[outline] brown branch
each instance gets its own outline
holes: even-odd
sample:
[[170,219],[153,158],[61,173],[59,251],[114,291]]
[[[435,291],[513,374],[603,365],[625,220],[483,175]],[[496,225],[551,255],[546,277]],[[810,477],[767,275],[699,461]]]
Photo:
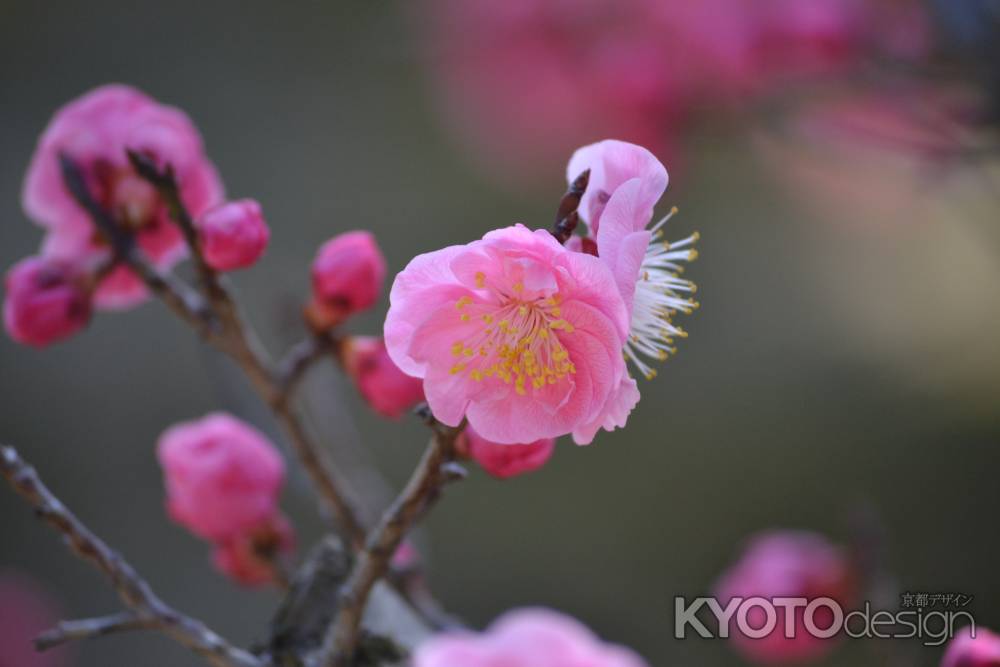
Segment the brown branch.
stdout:
[[339,360],[344,340],[333,332],[322,332],[310,336],[293,346],[279,362],[275,371],[276,381],[281,389],[281,394],[278,398],[282,400],[287,400],[312,365],[331,353]]
[[142,617],[131,611],[127,611],[102,617],[65,621],[60,621],[55,627],[44,632],[34,639],[35,648],[39,651],[44,651],[69,642],[99,637],[114,633],[157,628],[157,619],[150,617]]
[[153,159],[142,153],[131,150],[126,150],[129,160],[138,175],[156,188],[162,200],[166,203],[169,215],[179,227],[190,251],[205,295],[211,302],[219,302],[226,299],[226,293],[219,281],[218,273],[207,263],[201,250],[200,243],[195,223],[183,202],[172,166],[168,165],[161,171]]
[[101,268],[108,272],[118,261],[127,264],[160,299],[177,315],[192,326],[205,338],[211,339],[216,332],[209,306],[198,294],[169,274],[161,274],[146,259],[135,243],[134,237],[121,229],[114,219],[92,196],[82,172],[77,164],[64,153],[59,158],[64,183],[71,195],[90,216],[98,230],[110,244],[114,255],[114,262]]
[[[149,585],[124,558],[88,529],[44,484],[33,467],[23,460],[13,447],[0,446],[0,472],[15,490],[33,507],[40,518],[61,534],[70,549],[105,574],[127,608],[135,613],[136,623],[141,618],[145,627],[153,627],[201,656],[216,667],[262,667],[266,664],[251,654],[230,644],[199,621],[182,614],[169,606],[154,593]],[[86,622],[76,620],[69,627],[79,633]],[[109,627],[105,619],[91,622],[94,627]]]
[[455,442],[465,423],[456,428],[445,427],[430,419],[434,434],[422,458],[406,486],[370,533],[339,595],[337,614],[327,632],[317,662],[320,667],[348,667],[353,659],[362,635],[361,620],[370,593],[377,582],[388,572],[391,558],[409,531],[439,497],[443,486],[462,474],[454,468]]
[[364,530],[352,501],[341,491],[341,487],[319,447],[312,441],[288,400],[288,393],[272,369],[267,354],[253,330],[245,324],[237,306],[217,274],[204,263],[193,222],[183,203],[171,167],[159,172],[157,166],[140,154],[132,152],[128,155],[139,175],[155,186],[167,203],[171,216],[181,228],[198,268],[207,300],[171,276],[161,275],[151,267],[135,244],[134,236],[119,227],[112,217],[93,197],[78,165],[67,155],[60,155],[63,179],[68,191],[87,213],[112,246],[116,259],[125,263],[179,316],[194,327],[207,340],[229,356],[243,369],[261,398],[271,406],[290,437],[292,446],[317,490],[323,506],[331,510],[351,542],[359,546],[364,538]]

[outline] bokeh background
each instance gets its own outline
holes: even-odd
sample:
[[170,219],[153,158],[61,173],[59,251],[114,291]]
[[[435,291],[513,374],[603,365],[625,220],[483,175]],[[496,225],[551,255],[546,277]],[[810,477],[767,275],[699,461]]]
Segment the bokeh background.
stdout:
[[[771,527],[811,528],[845,544],[854,539],[860,516],[880,526],[899,591],[967,593],[980,624],[1000,627],[997,512],[1000,493],[1000,181],[995,152],[930,160],[843,132],[806,133],[779,101],[690,114],[663,150],[673,179],[664,203],[681,207],[669,238],[701,231],[701,259],[690,268],[703,307],[682,323],[691,335],[644,393],[626,428],[582,449],[562,441],[552,462],[540,472],[500,483],[478,471],[452,489],[416,539],[429,563],[434,589],[449,608],[481,626],[509,607],[540,604],[570,612],[607,638],[633,646],[653,664],[743,665],[723,641],[672,639],[674,595],[704,595],[750,534]],[[417,253],[468,240],[515,221],[547,228],[565,184],[561,161],[527,147],[496,158],[462,131],[434,68],[443,37],[426,26],[427,3],[111,2],[2,2],[0,9],[0,265],[35,252],[41,233],[20,211],[19,187],[36,139],[57,106],[104,81],[125,81],[188,111],[200,128],[231,195],[260,199],[272,228],[272,244],[263,262],[233,278],[255,324],[275,353],[302,336],[297,311],[308,290],[308,264],[322,240],[357,227],[374,230],[394,271]],[[278,593],[240,590],[211,570],[207,547],[167,520],[153,444],[166,426],[223,407],[281,437],[234,370],[154,302],[127,313],[97,316],[84,335],[40,352],[0,339],[0,440],[18,446],[71,508],[135,564],[167,600],[243,644],[260,640]],[[330,367],[309,376],[309,404],[314,425],[346,468],[369,459],[393,487],[404,480],[423,447],[424,433],[412,417],[393,424],[375,417]],[[0,568],[39,581],[69,618],[112,612],[118,604],[100,576],[70,555],[12,494],[0,490]],[[77,645],[66,659],[78,667],[133,664],[149,667],[196,665],[198,660],[159,636],[124,635]],[[908,640],[887,645],[853,641],[838,648],[824,665],[885,665],[887,648],[916,665],[935,665],[941,652]],[[321,533],[306,482],[294,467],[284,504],[306,546]],[[581,128],[568,147],[632,131],[610,116],[606,126]],[[351,478],[378,508],[388,489],[357,471]],[[918,137],[937,136],[930,96],[917,95],[909,109],[929,110]],[[385,302],[350,326],[356,332],[378,332]],[[825,94],[808,89],[795,100],[828,109]],[[979,79],[959,67],[956,78],[976,92]],[[0,631],[0,665],[13,652]]]

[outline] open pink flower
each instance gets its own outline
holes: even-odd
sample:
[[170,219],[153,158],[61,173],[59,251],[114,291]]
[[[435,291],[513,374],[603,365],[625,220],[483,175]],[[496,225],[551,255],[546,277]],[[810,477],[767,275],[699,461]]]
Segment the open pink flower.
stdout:
[[555,446],[555,440],[551,438],[544,438],[528,444],[500,444],[484,439],[471,427],[467,427],[460,436],[457,445],[465,455],[474,460],[489,474],[500,479],[505,479],[536,470],[545,465],[552,456]]
[[260,204],[251,198],[226,203],[208,210],[196,222],[202,251],[207,263],[218,271],[229,271],[252,266],[262,256],[269,242],[270,233],[263,216]]
[[[678,276],[683,270],[679,262],[694,260],[698,254],[690,247],[698,238],[697,233],[675,243],[663,243],[660,229],[672,216],[674,211],[649,228],[655,206],[665,190],[668,180],[666,169],[648,150],[640,146],[616,140],[606,140],[582,148],[574,153],[567,168],[567,177],[570,182],[586,170],[590,170],[590,180],[580,205],[581,213],[595,238],[583,240],[596,242],[596,253],[611,271],[630,316],[630,329],[624,352],[645,377],[652,379],[657,373],[649,364],[650,360],[663,360],[674,351],[673,338],[687,336],[682,329],[673,324],[672,317],[677,312],[688,313],[698,306],[689,296],[697,289],[693,283]],[[622,396],[637,395],[632,378],[623,379]]]
[[173,519],[205,539],[219,542],[243,536],[269,521],[278,513],[278,499],[284,479],[284,463],[277,451],[264,435],[249,425],[225,413],[213,413],[199,420],[174,425],[161,435],[157,448],[157,455],[164,472],[169,513]]
[[490,232],[478,241],[417,256],[394,280],[385,327],[385,339],[389,355],[404,372],[423,379],[426,397],[435,416],[445,424],[457,426],[465,416],[479,435],[497,443],[525,443],[572,433],[577,444],[589,443],[598,429],[622,426],[635,401],[620,400],[619,389],[626,374],[621,352],[628,326],[628,316],[610,270],[596,257],[567,250],[546,231],[533,232],[519,225]]
[[[752,539],[736,564],[723,574],[716,587],[716,595],[724,608],[733,597],[804,597],[808,598],[829,597],[844,606],[851,604],[855,595],[854,569],[846,553],[821,535],[807,532],[775,531],[758,535]],[[731,622],[730,635],[734,648],[749,659],[766,664],[804,661],[821,657],[835,645],[835,638],[823,639],[812,636],[805,627],[804,608],[795,609],[795,632],[792,638],[785,637],[784,607],[778,607],[775,630],[762,638],[751,638],[741,633],[735,620]],[[833,624],[832,612],[821,606],[813,617],[817,627],[826,628]],[[763,627],[766,620],[764,611],[758,607],[749,609],[748,620],[752,628]]]
[[647,667],[641,657],[625,647],[604,643],[582,624],[572,618],[551,610],[530,608],[511,611],[497,620],[483,633],[458,632],[439,635],[428,640],[419,646],[413,657],[413,667]]
[[6,294],[3,307],[4,325],[11,337],[20,343],[40,347],[68,338],[78,332],[87,325],[91,314],[90,296],[83,284],[84,279],[75,268],[66,262],[42,257],[29,257],[15,264],[8,272],[5,281]]
[[975,627],[975,638],[968,627],[958,632],[949,643],[941,662],[941,667],[993,667],[1000,664],[1000,636],[983,627]]
[[383,339],[378,337],[352,337],[346,342],[343,354],[345,368],[365,400],[375,411],[384,416],[395,419],[424,399],[423,384],[419,379],[404,373],[399,369],[390,357]]
[[[82,167],[94,197],[112,213],[117,223],[136,232],[139,245],[156,267],[166,269],[184,257],[186,250],[181,233],[171,221],[155,189],[136,175],[128,162],[126,149],[145,153],[161,165],[171,165],[181,186],[182,198],[194,217],[222,200],[222,186],[215,169],[205,155],[199,133],[188,117],[180,110],[160,104],[138,90],[124,85],[107,85],[94,89],[58,110],[40,138],[25,179],[22,200],[26,214],[47,230],[44,254],[97,264],[109,256],[108,249],[85,212],[64,188],[58,156],[63,152]],[[145,286],[126,268],[119,267],[102,282],[95,294],[95,305],[107,309],[131,307],[146,298]]]

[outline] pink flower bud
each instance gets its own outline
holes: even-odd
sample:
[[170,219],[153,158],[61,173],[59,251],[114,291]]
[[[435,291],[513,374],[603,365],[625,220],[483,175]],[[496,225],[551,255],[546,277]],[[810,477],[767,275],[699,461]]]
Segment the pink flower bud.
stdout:
[[[753,537],[739,560],[721,578],[716,587],[716,594],[723,608],[734,597],[748,598],[758,596],[768,599],[779,597],[831,598],[844,606],[851,605],[856,594],[856,581],[854,569],[843,549],[833,544],[821,535],[809,532],[773,531]],[[766,664],[803,662],[819,658],[833,648],[836,638],[823,639],[813,636],[805,626],[804,607],[795,608],[794,637],[785,637],[785,607],[775,608],[777,619],[774,631],[762,638],[752,638],[740,632],[735,615],[731,621],[730,634],[735,649],[750,660]],[[753,606],[746,615],[751,628],[762,628],[766,621],[765,610]],[[820,607],[814,615],[814,623],[821,628],[828,628],[833,622],[832,613],[827,607]]]
[[385,261],[373,235],[365,231],[352,231],[334,237],[321,246],[312,265],[312,276],[314,305],[329,321],[331,325],[348,316],[371,307],[377,300],[381,292],[386,272]]
[[209,210],[197,220],[197,225],[203,254],[207,263],[214,268],[221,271],[229,271],[248,267],[254,264],[263,254],[268,244],[270,233],[258,202],[250,198],[226,203]]
[[975,638],[968,627],[961,631],[949,642],[941,663],[941,667],[989,667],[1000,664],[1000,636],[982,627],[975,627]]
[[551,438],[544,438],[528,444],[501,444],[492,442],[479,436],[471,427],[467,427],[459,439],[459,448],[468,456],[478,462],[485,471],[496,478],[505,479],[539,469],[550,459],[554,451],[555,440]]
[[281,514],[277,514],[257,528],[215,545],[212,554],[213,563],[217,569],[240,584],[251,587],[274,583],[277,578],[276,565],[284,555],[291,553],[294,548],[294,534],[287,520]]
[[199,420],[177,424],[163,433],[158,442],[157,455],[164,472],[169,514],[173,519],[204,539],[220,542],[242,536],[274,518],[277,512],[278,497],[284,480],[284,463],[277,451],[264,435],[249,425],[225,413],[213,413]]
[[5,279],[6,297],[3,310],[5,326],[10,336],[19,343],[42,347],[69,337],[81,330],[88,323],[91,313],[90,297],[82,284],[81,278],[69,264],[45,257],[29,257],[19,262],[10,269]]
[[477,634],[466,631],[445,633],[431,638],[419,646],[413,657],[413,667],[596,667],[646,667],[646,663],[634,652],[624,647],[605,643],[579,622],[572,618],[548,609],[519,609],[507,613],[495,622],[483,633]]
[[383,339],[376,337],[352,337],[346,342],[344,350],[344,361],[345,367],[363,397],[375,411],[384,416],[395,419],[419,402],[424,399],[422,380],[403,373],[389,356]]

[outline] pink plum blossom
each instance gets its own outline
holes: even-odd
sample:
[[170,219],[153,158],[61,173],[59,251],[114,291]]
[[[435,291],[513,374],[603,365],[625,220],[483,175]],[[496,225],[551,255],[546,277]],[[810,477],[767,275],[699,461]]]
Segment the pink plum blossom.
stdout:
[[198,219],[196,224],[203,254],[207,263],[214,268],[221,271],[229,271],[252,266],[263,254],[269,242],[270,233],[263,216],[260,204],[252,198],[229,202],[208,210]]
[[[844,550],[816,533],[788,531],[776,531],[759,534],[751,540],[737,562],[723,574],[716,586],[716,594],[723,608],[733,597],[805,597],[809,598],[828,597],[845,606],[853,601],[856,583],[854,567]],[[807,661],[825,655],[835,644],[835,640],[813,637],[804,626],[804,611],[801,606],[795,610],[795,630],[793,638],[785,638],[785,609],[778,607],[775,631],[761,638],[751,638],[741,633],[735,621],[731,622],[730,635],[734,648],[747,658],[765,664]],[[826,628],[832,624],[832,612],[821,606],[814,617],[817,627]],[[757,606],[749,610],[748,621],[753,628],[764,626],[764,611]]]
[[[180,184],[182,199],[194,217],[222,201],[223,191],[217,172],[204,153],[201,137],[192,122],[181,110],[162,105],[136,89],[122,85],[107,85],[96,88],[59,109],[41,136],[30,163],[23,189],[22,202],[27,215],[48,231],[42,249],[48,255],[96,265],[109,258],[109,249],[85,212],[64,188],[58,156],[64,153],[82,167],[94,198],[110,211],[118,224],[135,232],[140,247],[158,268],[167,269],[183,258],[187,251],[180,230],[170,221],[166,208],[153,187],[135,174],[128,161],[126,150],[143,152],[162,166],[171,165]],[[144,284],[125,267],[118,267],[101,282],[95,293],[95,306],[104,309],[128,308],[142,301],[146,295]]]
[[458,447],[465,455],[474,460],[489,474],[500,479],[505,479],[536,470],[545,465],[552,456],[555,446],[555,439],[545,438],[528,444],[498,444],[485,439],[478,435],[473,428],[467,427],[459,438]]
[[419,646],[413,657],[413,667],[648,667],[642,658],[627,648],[603,642],[581,623],[572,618],[551,610],[530,608],[511,611],[498,619],[484,633],[458,632],[442,634],[431,638]]
[[994,667],[1000,663],[1000,636],[985,628],[975,627],[975,637],[967,626],[963,631],[959,631],[949,643],[941,662],[941,667]]
[[60,667],[69,664],[67,647],[59,647],[43,652],[37,651],[32,642],[40,633],[50,629],[58,623],[62,614],[56,601],[32,579],[23,574],[7,571],[0,573],[0,664],[12,667]]
[[[673,339],[687,335],[671,321],[675,312],[688,313],[699,306],[689,297],[696,289],[693,283],[679,277],[683,269],[679,263],[694,260],[698,254],[689,247],[699,239],[697,234],[673,243],[663,243],[661,228],[673,216],[673,211],[649,229],[655,206],[668,186],[667,170],[651,152],[640,146],[617,140],[606,140],[578,149],[572,156],[566,169],[569,183],[585,171],[590,170],[590,181],[580,203],[580,212],[592,235],[568,247],[585,251],[587,242],[594,244],[598,256],[611,270],[630,317],[630,330],[624,352],[643,375],[651,379],[657,373],[649,364],[650,360],[662,361],[675,351]],[[624,378],[621,396],[639,396],[633,379]]]
[[423,379],[425,395],[436,418],[455,427],[466,417],[477,433],[493,442],[504,444],[528,443],[571,433],[578,444],[588,444],[602,426],[609,430],[623,425],[638,396],[621,398],[620,392],[626,373],[622,352],[629,318],[610,269],[597,257],[567,250],[547,231],[534,231],[518,225],[490,232],[478,241],[419,255],[394,279],[385,327],[385,341],[390,356],[404,372]]
[[243,586],[253,587],[276,583],[276,561],[293,550],[295,541],[293,531],[287,520],[281,514],[276,514],[271,518],[255,528],[215,544],[212,553],[212,562],[218,570]]
[[278,499],[284,479],[284,463],[277,451],[265,436],[249,425],[225,413],[212,413],[201,419],[172,426],[159,437],[157,455],[164,472],[169,513],[173,519],[204,539],[220,542],[243,536],[269,521],[276,515]]
[[908,61],[927,55],[930,23],[920,0],[512,0],[425,0],[418,2],[415,22],[422,34],[441,110],[476,158],[506,176],[524,181],[548,172],[574,145],[609,132],[673,158],[678,135],[710,109],[739,109],[766,95],[785,91],[789,83],[842,76],[860,68],[875,54]]
[[43,257],[29,257],[18,262],[8,271],[5,281],[6,296],[3,307],[4,325],[10,336],[19,343],[40,347],[68,338],[87,326],[91,313],[90,296],[78,271],[67,262]]
[[385,260],[373,235],[366,231],[351,231],[339,235],[329,240],[321,246],[312,265],[313,307],[313,319],[324,322],[324,327],[331,326],[346,317],[369,308],[377,301],[381,293],[386,273]]
[[346,343],[342,352],[345,368],[365,400],[375,411],[384,416],[395,419],[424,399],[423,384],[419,379],[402,372],[389,356],[385,343],[381,337],[352,337]]

